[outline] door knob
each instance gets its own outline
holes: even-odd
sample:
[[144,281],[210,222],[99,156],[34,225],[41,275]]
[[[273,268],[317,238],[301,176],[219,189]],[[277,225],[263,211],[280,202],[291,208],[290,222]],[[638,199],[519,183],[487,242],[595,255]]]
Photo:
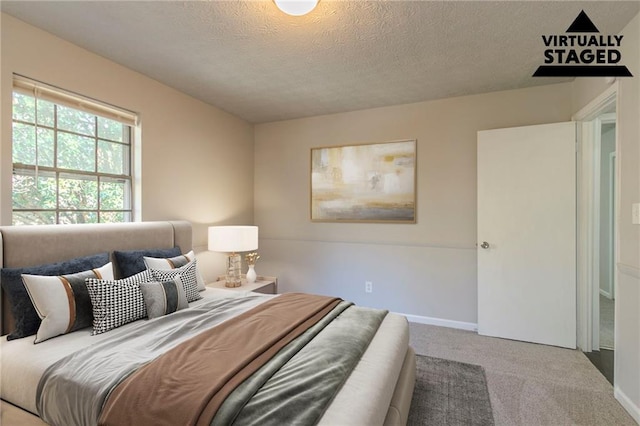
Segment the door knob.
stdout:
[[488,249],[490,246],[488,242],[485,241],[481,243],[480,247],[484,249]]

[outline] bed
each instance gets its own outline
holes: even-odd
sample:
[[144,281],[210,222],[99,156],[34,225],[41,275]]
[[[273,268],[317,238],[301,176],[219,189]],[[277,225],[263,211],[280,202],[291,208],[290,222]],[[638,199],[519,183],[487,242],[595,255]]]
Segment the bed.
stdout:
[[[67,395],[67,389],[53,379],[66,369],[79,377],[98,369],[94,365],[106,365],[114,358],[127,358],[129,352],[138,354],[132,347],[156,347],[155,342],[168,341],[164,334],[179,335],[180,342],[200,340],[218,351],[213,357],[199,356],[196,368],[215,370],[228,363],[220,347],[237,340],[252,341],[252,335],[236,339],[223,336],[236,336],[248,321],[244,316],[264,308],[266,317],[279,318],[299,306],[310,313],[313,305],[319,319],[273,349],[274,356],[247,373],[227,394],[215,396],[220,402],[201,411],[214,410],[213,424],[229,424],[228,418],[236,419],[236,424],[278,424],[280,415],[300,412],[310,401],[297,396],[309,394],[312,399],[327,400],[316,411],[301,417],[284,417],[287,421],[305,424],[395,425],[406,424],[415,378],[415,356],[408,344],[408,326],[405,318],[391,313],[381,314],[360,307],[357,315],[377,315],[379,319],[357,358],[341,380],[322,370],[313,373],[320,383],[335,381],[339,385],[322,396],[292,380],[302,364],[325,365],[317,362],[303,361],[305,356],[317,356],[314,351],[327,353],[327,366],[336,366],[335,358],[353,350],[341,347],[343,341],[355,340],[338,333],[352,332],[335,325],[357,309],[341,301],[296,294],[262,295],[206,287],[199,292],[200,299],[188,303],[188,308],[160,318],[133,321],[104,333],[93,335],[90,326],[34,344],[34,336],[8,340],[5,335],[13,330],[14,324],[6,295],[2,295],[2,331],[0,369],[2,424],[34,425],[45,424],[38,416],[42,411],[47,419],[76,409],[76,397],[68,396],[60,400],[59,394]],[[113,261],[113,251],[178,248],[184,254],[192,249],[192,231],[190,223],[183,221],[98,225],[64,225],[29,227],[0,227],[0,267],[14,268],[46,264],[107,252]],[[118,387],[107,391],[109,405],[100,398],[84,404],[100,405],[103,417],[115,413],[105,425],[128,421],[120,413],[138,413],[138,407],[159,401],[165,405],[176,396],[175,389],[189,389],[190,383],[176,379],[179,383],[164,396],[160,391],[149,397],[131,384],[130,376],[144,376],[136,370],[136,374],[127,373],[117,379]],[[158,348],[162,355],[148,355],[153,362],[139,361],[148,377],[137,386],[148,386],[154,375],[149,367],[157,358],[168,364],[180,364],[187,349],[170,358],[180,345],[172,343],[165,348]],[[242,392],[248,395],[247,400],[236,404],[242,406],[240,414],[226,414],[233,412],[231,400],[239,399]],[[120,265],[114,261],[114,279],[123,275]],[[96,421],[81,416],[74,420],[81,424],[92,424]],[[205,417],[183,423],[208,424],[210,417]],[[302,349],[294,349],[297,342],[306,339],[309,343]],[[341,320],[328,322],[328,311],[337,312],[333,314]],[[281,366],[271,366],[278,357],[283,358]],[[327,321],[325,332],[316,322]],[[98,361],[86,357],[98,354],[103,357]],[[260,382],[256,377],[274,375]],[[365,317],[354,317],[356,322],[363,322]],[[209,324],[198,330],[195,324]],[[99,380],[95,376],[87,380],[93,383]],[[113,400],[122,401],[122,405],[111,404]],[[271,406],[258,405],[270,400]],[[334,340],[326,340],[331,332]],[[281,356],[288,351],[295,355]],[[137,405],[126,405],[134,400]]]

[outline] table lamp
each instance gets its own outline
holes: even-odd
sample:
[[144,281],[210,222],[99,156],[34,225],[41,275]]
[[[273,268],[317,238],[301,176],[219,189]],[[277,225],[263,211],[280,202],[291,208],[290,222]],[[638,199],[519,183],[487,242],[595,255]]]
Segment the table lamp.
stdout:
[[241,265],[242,261],[239,252],[244,252],[258,249],[258,226],[213,226],[208,228],[208,249],[212,251],[230,253],[227,260],[227,267],[225,279],[227,287],[237,287],[241,286]]

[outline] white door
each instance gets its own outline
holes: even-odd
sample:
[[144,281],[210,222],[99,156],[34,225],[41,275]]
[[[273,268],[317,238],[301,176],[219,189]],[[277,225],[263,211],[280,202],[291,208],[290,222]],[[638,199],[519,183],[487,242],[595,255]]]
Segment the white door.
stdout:
[[572,348],[576,347],[576,139],[575,123],[571,122],[478,132],[478,254],[478,334]]

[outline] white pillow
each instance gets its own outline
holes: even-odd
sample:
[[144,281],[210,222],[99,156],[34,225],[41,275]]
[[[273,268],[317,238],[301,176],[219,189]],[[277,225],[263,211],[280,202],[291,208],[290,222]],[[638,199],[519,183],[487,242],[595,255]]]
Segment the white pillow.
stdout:
[[[163,270],[172,270],[184,266],[191,261],[195,260],[195,254],[193,250],[180,256],[169,258],[165,258],[143,257],[145,264],[148,269]],[[198,291],[204,291],[206,288],[204,279],[199,270],[196,267],[196,276]]]
[[21,275],[23,282],[35,309],[42,321],[36,334],[35,343],[39,343],[45,340],[81,329],[92,325],[93,319],[93,310],[91,300],[85,282],[86,278],[113,280],[113,268],[111,262],[99,268],[68,275],[56,276]]

